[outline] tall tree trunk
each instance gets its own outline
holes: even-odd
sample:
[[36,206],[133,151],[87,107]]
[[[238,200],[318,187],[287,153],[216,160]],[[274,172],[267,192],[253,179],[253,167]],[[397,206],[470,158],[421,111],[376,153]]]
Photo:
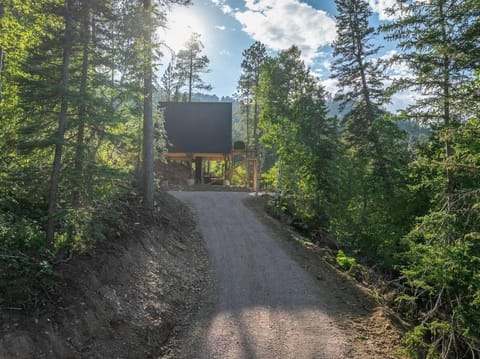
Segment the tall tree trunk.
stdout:
[[[81,102],[79,110],[79,115],[77,133],[77,138],[75,160],[75,171],[77,180],[83,177],[84,145],[85,122],[86,116],[86,91],[89,62],[89,43],[90,39],[89,22],[90,11],[88,1],[84,2],[82,29],[82,35],[83,51],[80,88],[79,94],[80,96]],[[74,188],[72,199],[72,203],[73,207],[78,207],[81,201],[79,188]],[[77,187],[82,185],[80,183],[76,183]]]
[[153,155],[153,106],[152,102],[153,92],[153,80],[152,57],[152,7],[151,0],[143,0],[145,25],[144,32],[144,103],[143,126],[143,195],[144,207],[149,210],[153,210],[154,202],[154,189],[153,184],[154,180],[153,173],[154,160]]
[[[247,97],[247,101],[245,111],[246,109],[246,144],[245,148],[246,154],[248,157],[248,152],[250,148],[250,97],[248,93]],[[249,185],[250,177],[250,164],[248,160],[246,163],[246,180],[247,186]]]
[[282,164],[281,157],[279,157],[278,160],[278,167],[277,180],[277,184],[274,196],[274,198],[277,202],[279,200],[281,189],[282,171]]
[[189,102],[191,102],[192,98],[193,79],[193,53],[191,53],[190,56],[189,73]]
[[[368,139],[373,147],[375,160],[378,167],[378,172],[383,181],[385,189],[386,195],[390,197],[393,196],[393,186],[390,179],[389,169],[383,155],[380,142],[379,135],[374,127],[375,117],[376,117],[374,107],[371,100],[370,89],[367,82],[366,74],[364,68],[364,58],[362,58],[363,50],[362,40],[357,38],[357,60],[360,70],[362,85],[362,93],[365,101],[367,125]],[[357,33],[360,31],[357,28]]]
[[63,145],[67,120],[68,102],[69,78],[69,69],[72,47],[72,22],[73,0],[65,0],[65,13],[64,17],[65,25],[65,31],[63,53],[62,74],[61,104],[56,139],[54,159],[52,169],[50,184],[48,207],[47,242],[51,249],[54,247],[54,238],[56,221],[55,220],[59,182],[63,149]]
[[[4,60],[4,52],[2,47],[0,45],[0,102],[2,99],[2,72]],[[4,18],[3,17],[4,11],[4,3],[0,4],[0,19]]]
[[[443,108],[444,126],[448,132],[451,125],[450,100],[451,95],[450,92],[451,81],[450,76],[450,57],[446,50],[442,57],[443,77],[442,91],[443,93]],[[445,158],[446,164],[447,186],[446,190],[447,196],[447,207],[448,211],[451,211],[452,198],[455,190],[454,175],[454,171],[451,167],[450,160],[453,154],[453,150],[451,144],[448,133],[445,140]],[[448,44],[448,40],[444,10],[442,1],[440,3],[439,8],[440,14],[441,30],[442,44]]]
[[261,175],[260,171],[261,171],[259,151],[259,145],[258,122],[258,104],[256,99],[254,95],[254,128],[253,126],[254,145],[255,161],[254,163],[255,167],[254,172],[256,173],[256,177],[254,185],[254,189],[256,194],[256,198],[258,195],[259,187],[259,183]]
[[[4,53],[3,48],[0,47],[0,102],[2,99],[2,73],[4,58]],[[1,7],[0,9],[1,11]],[[0,17],[1,19],[1,15]]]

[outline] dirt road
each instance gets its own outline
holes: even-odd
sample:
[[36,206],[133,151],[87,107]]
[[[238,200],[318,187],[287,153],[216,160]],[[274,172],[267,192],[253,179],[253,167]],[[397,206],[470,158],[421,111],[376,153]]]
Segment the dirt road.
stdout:
[[349,358],[351,351],[348,338],[335,322],[339,309],[336,298],[331,293],[329,286],[310,275],[288,256],[274,237],[274,232],[259,220],[243,203],[248,193],[202,192],[170,192],[175,196],[192,207],[196,215],[215,269],[216,279],[216,295],[211,312],[203,321],[195,324],[190,336],[183,344],[184,348],[175,356],[187,358]]

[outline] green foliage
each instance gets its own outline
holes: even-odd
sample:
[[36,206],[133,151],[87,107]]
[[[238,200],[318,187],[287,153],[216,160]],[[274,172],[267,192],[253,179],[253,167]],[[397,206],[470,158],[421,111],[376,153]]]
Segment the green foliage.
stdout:
[[382,81],[385,77],[376,58],[379,49],[371,41],[376,30],[369,25],[371,11],[366,1],[352,1],[336,0],[338,15],[337,40],[333,43],[335,60],[332,71],[333,77],[338,79],[340,87],[337,99],[344,108],[348,110],[342,120],[342,152],[340,157],[341,165],[338,172],[337,190],[340,195],[336,197],[337,206],[341,207],[341,212],[334,209],[330,229],[342,245],[368,262],[373,262],[388,270],[392,270],[397,260],[396,255],[404,250],[400,244],[400,239],[408,230],[414,217],[408,205],[410,197],[408,193],[407,182],[409,155],[406,134],[398,128],[396,117],[384,111],[380,106],[387,101]]
[[237,97],[240,103],[239,111],[242,133],[240,139],[245,142],[247,149],[255,151],[257,156],[259,151],[259,137],[258,124],[260,108],[259,99],[256,95],[259,89],[261,69],[263,64],[268,60],[265,45],[257,41],[247,49],[242,52],[243,60],[241,64],[242,72],[238,82],[238,90]]
[[355,258],[346,256],[344,252],[345,251],[339,250],[337,253],[336,258],[336,262],[337,264],[342,270],[351,272],[351,271],[356,269],[359,265],[357,263]]
[[[15,293],[19,291],[19,298],[32,297],[35,303],[43,289],[35,290],[36,284],[49,283],[54,262],[60,257],[86,250],[105,237],[109,229],[106,223],[116,226],[118,215],[110,205],[126,192],[135,191],[135,170],[140,167],[142,134],[140,124],[143,108],[144,43],[143,3],[118,0],[99,1],[93,0],[70,1],[46,0],[26,1],[8,0],[1,3],[0,60],[0,219],[0,287],[6,294],[2,302],[15,306]],[[57,196],[54,211],[54,244],[48,245],[46,235],[49,191],[51,187],[52,160],[60,143],[62,148]],[[67,12],[72,21],[69,37],[72,43],[68,73],[68,87],[63,87],[62,72],[65,59]],[[185,0],[173,0],[154,3],[153,22],[157,27],[165,23],[163,7],[169,3],[189,3]],[[58,135],[59,115],[63,107],[67,107],[64,139]],[[157,151],[163,148],[161,124],[158,120],[156,136]],[[159,42],[154,39],[150,51],[157,53]]]
[[[423,181],[434,190],[445,188],[445,166],[454,166],[456,170],[457,192],[448,199],[438,194],[431,199],[436,205],[429,213],[419,218],[417,224],[404,239],[408,249],[401,269],[403,277],[411,291],[406,293],[400,302],[406,313],[415,323],[414,329],[408,334],[406,343],[410,352],[425,356],[434,357],[463,356],[476,351],[480,344],[480,309],[479,305],[480,281],[478,274],[480,270],[480,213],[478,183],[480,172],[478,151],[472,152],[466,148],[477,149],[480,143],[478,120],[472,120],[448,134],[454,141],[455,154],[450,163],[439,161],[424,161],[424,155],[433,158],[443,152],[441,146],[437,146],[435,136],[432,140],[433,145],[425,148],[420,153],[420,162],[416,167],[424,177]],[[445,136],[444,131],[439,131],[438,136]]]
[[261,180],[265,188],[272,189],[272,188],[276,188],[277,184],[278,170],[278,163],[276,163],[276,164],[269,168],[268,171],[263,172],[262,175]]
[[[272,151],[276,154],[277,165],[268,170],[264,178],[266,186],[280,186],[280,192],[289,193],[289,199],[294,203],[296,219],[308,226],[314,223],[327,222],[328,218],[322,212],[323,208],[330,200],[330,189],[335,151],[337,147],[335,121],[327,117],[323,88],[301,61],[298,48],[293,47],[280,53],[278,58],[268,59],[262,67],[257,95],[261,111],[259,121],[259,127],[262,133],[261,141],[268,151]],[[283,167],[278,175],[280,161]]]
[[212,89],[211,85],[205,83],[201,77],[201,73],[208,73],[210,60],[206,55],[201,55],[204,46],[200,39],[200,34],[196,33],[193,33],[185,45],[185,48],[179,51],[176,56],[175,71],[174,82],[178,80],[178,84],[174,85],[174,94],[176,99],[178,96],[178,90],[183,84],[187,86],[188,92],[188,101],[191,102],[192,94],[195,89],[211,90]]
[[[315,233],[328,233],[345,251],[338,251],[336,263],[345,270],[354,270],[358,263],[374,265],[402,284],[397,300],[398,308],[412,326],[405,339],[407,355],[418,358],[463,358],[480,356],[480,226],[480,122],[478,118],[478,38],[478,1],[397,2],[395,20],[384,26],[388,38],[398,41],[400,52],[391,59],[409,67],[411,75],[396,82],[389,91],[384,91],[382,82],[388,71],[376,58],[378,50],[370,41],[376,32],[370,25],[368,2],[336,0],[338,36],[334,44],[335,61],[332,72],[341,87],[337,98],[347,111],[341,120],[326,117],[323,89],[317,84],[303,64],[296,47],[280,52],[277,57],[269,59],[261,66],[259,86],[254,95],[261,109],[259,121],[262,142],[269,159],[261,177],[265,186],[278,189],[279,197],[267,205],[270,213],[306,232],[315,240]],[[390,93],[404,88],[414,88],[425,94],[399,116],[388,113],[382,107]],[[422,136],[411,136],[399,129],[415,120],[422,129]]]

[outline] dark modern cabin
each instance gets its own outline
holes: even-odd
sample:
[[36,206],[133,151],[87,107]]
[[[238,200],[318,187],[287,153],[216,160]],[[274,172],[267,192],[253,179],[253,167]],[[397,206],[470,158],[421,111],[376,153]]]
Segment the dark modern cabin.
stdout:
[[[233,148],[232,143],[232,104],[224,102],[161,102],[160,106],[164,112],[164,124],[167,135],[168,146],[167,159],[172,160],[186,162],[191,170],[192,176],[196,183],[223,183],[233,175],[239,176],[247,186],[251,178],[255,187],[257,182],[255,154],[246,151],[244,147],[238,150],[238,144]],[[220,178],[210,178],[210,161],[220,161],[224,162],[223,173]],[[247,171],[246,177],[239,174],[237,170],[238,165],[246,165]],[[243,159],[238,161],[239,156]]]

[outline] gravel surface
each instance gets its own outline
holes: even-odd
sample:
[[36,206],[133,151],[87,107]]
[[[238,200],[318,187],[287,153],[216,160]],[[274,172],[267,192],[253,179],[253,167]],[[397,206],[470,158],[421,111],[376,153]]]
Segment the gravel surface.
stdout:
[[249,193],[207,192],[172,192],[173,195],[186,203],[194,210],[215,270],[216,282],[216,292],[211,304],[185,332],[184,337],[178,344],[179,349],[173,356],[179,358],[348,358],[352,352],[351,341],[336,319],[340,315],[336,297],[330,293],[331,289],[298,265],[284,250],[275,238],[275,232],[261,221],[244,205],[243,200],[249,197]]

